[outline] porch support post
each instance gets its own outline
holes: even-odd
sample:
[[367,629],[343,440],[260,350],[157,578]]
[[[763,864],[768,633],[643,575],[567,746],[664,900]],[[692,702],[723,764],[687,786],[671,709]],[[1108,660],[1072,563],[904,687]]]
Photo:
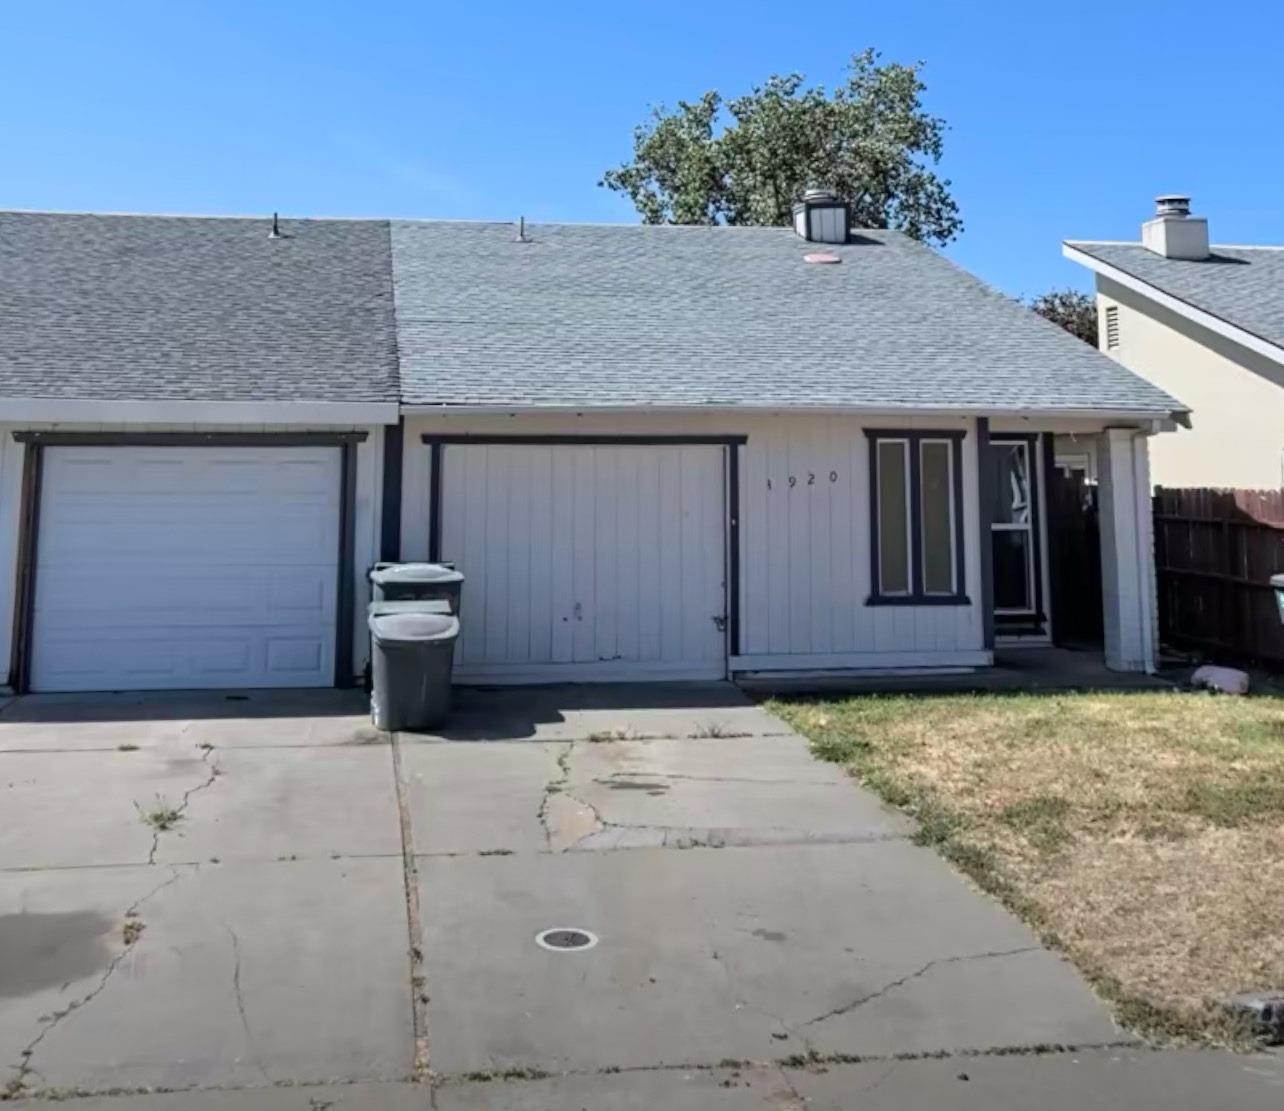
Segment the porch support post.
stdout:
[[1118,671],[1154,671],[1155,662],[1155,587],[1152,516],[1147,435],[1133,428],[1108,428],[1100,434],[1098,455],[1099,511],[1106,667]]
[[976,422],[977,442],[978,505],[979,517],[980,551],[979,563],[981,584],[980,597],[984,649],[993,652],[995,645],[995,626],[993,576],[993,541],[992,537],[993,493],[995,486],[995,460],[990,445],[989,418],[979,417]]

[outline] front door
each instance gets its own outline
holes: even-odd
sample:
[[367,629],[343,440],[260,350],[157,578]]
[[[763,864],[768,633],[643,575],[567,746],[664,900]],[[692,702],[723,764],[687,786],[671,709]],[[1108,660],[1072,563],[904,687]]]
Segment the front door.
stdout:
[[1038,451],[1039,435],[1006,435],[995,433],[990,439],[992,486],[982,494],[989,498],[995,628],[998,635],[1041,635],[1046,632],[1046,619],[1044,614],[1041,539],[1041,514]]

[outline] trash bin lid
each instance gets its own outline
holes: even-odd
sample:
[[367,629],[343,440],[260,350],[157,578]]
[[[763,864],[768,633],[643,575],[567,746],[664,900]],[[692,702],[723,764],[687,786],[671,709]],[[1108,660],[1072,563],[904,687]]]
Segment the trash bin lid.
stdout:
[[367,611],[369,616],[405,613],[426,613],[451,615],[451,602],[443,599],[433,599],[431,600],[379,600],[369,603]]
[[375,568],[370,574],[371,581],[378,584],[399,583],[448,583],[463,582],[464,576],[458,571],[437,563],[402,563]]
[[369,616],[368,623],[372,636],[381,643],[420,643],[454,639],[459,633],[459,621],[450,615],[422,612],[402,612],[386,614],[373,614]]
[[1284,573],[1272,575],[1270,579],[1270,585],[1277,590],[1284,590]]

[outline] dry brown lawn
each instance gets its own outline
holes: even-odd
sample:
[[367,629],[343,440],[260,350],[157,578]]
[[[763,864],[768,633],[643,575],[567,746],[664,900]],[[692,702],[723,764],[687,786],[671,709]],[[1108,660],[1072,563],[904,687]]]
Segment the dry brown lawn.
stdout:
[[1284,987],[1284,699],[1169,692],[1144,693],[851,698],[839,701],[774,702],[772,709],[809,737],[818,756],[841,762],[889,801],[918,816],[921,842],[934,845],[981,886],[1002,899],[1088,974],[1128,1026],[1156,1037],[1232,1042],[1242,1033],[1217,1002],[1234,992]]

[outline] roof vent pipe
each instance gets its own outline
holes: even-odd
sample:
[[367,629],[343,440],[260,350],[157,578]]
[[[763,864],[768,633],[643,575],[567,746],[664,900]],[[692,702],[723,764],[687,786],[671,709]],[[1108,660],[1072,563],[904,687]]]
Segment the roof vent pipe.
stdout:
[[801,200],[794,204],[792,210],[794,231],[808,242],[846,243],[849,237],[850,225],[850,212],[847,204],[838,198],[833,191],[826,188],[813,186],[806,189]]
[[1179,260],[1196,261],[1210,258],[1210,244],[1207,218],[1190,216],[1190,197],[1178,194],[1167,194],[1156,197],[1156,215],[1142,224],[1142,242],[1147,249],[1165,258]]

